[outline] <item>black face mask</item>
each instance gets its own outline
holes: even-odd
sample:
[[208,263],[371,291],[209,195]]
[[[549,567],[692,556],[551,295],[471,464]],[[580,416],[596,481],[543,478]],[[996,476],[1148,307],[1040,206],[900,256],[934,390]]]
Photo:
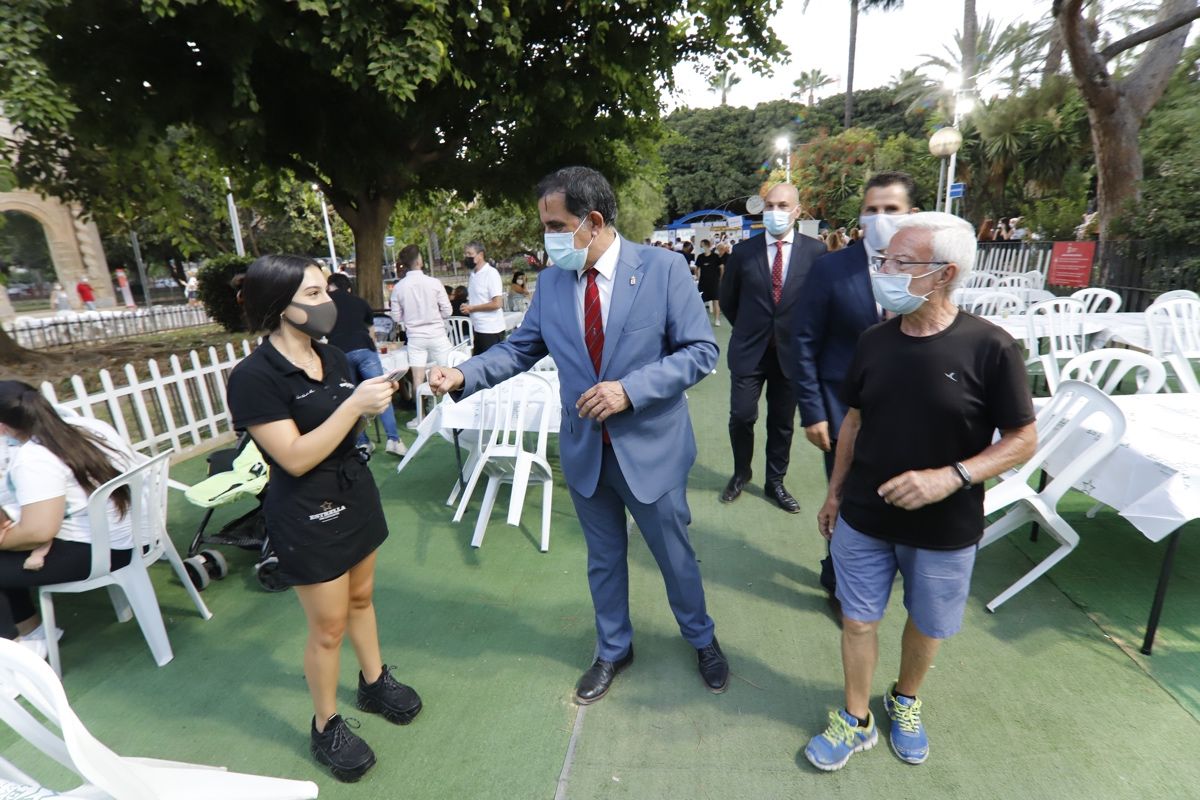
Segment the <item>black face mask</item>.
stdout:
[[282,318],[294,328],[316,339],[324,337],[332,331],[337,319],[337,309],[335,303],[331,300],[319,304],[309,305],[293,302],[288,305],[304,310],[306,314],[306,321],[297,323],[285,314]]
[[465,269],[470,270],[475,267],[475,263],[474,258],[470,257],[465,257],[462,262]]

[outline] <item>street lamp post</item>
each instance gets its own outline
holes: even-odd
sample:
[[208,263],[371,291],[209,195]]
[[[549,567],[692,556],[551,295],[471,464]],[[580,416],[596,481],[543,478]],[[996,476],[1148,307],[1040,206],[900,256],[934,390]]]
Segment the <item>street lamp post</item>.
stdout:
[[948,211],[948,206],[943,206],[943,197],[948,196],[949,192],[946,182],[947,166],[946,161],[947,157],[953,160],[962,143],[961,133],[954,127],[943,127],[934,133],[929,140],[929,150],[933,156],[940,158],[939,184],[935,202],[935,210]]
[[948,213],[953,213],[953,200],[951,193],[954,182],[956,167],[956,155],[962,141],[961,133],[959,129],[962,118],[973,110],[975,102],[971,88],[963,88],[962,77],[955,73],[951,73],[946,79],[946,87],[953,91],[953,122],[952,127],[958,135],[956,144],[949,152],[948,172],[945,187],[943,210]]
[[787,136],[781,136],[776,139],[775,143],[776,151],[784,153],[786,182],[790,184],[790,141]]
[[316,192],[321,204],[325,229],[331,262],[331,271],[338,273],[339,269],[329,215],[323,194],[320,190],[318,184],[313,183],[311,188]]
[[236,252],[239,257],[243,257],[245,253],[237,211],[232,192],[231,182],[228,176],[224,176],[224,180],[227,188],[227,207],[233,234]]

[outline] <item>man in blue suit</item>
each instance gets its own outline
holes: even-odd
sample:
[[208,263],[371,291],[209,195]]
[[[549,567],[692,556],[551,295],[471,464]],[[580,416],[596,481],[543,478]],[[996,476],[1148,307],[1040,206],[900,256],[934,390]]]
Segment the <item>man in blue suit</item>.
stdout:
[[[861,333],[883,319],[874,298],[869,275],[869,259],[885,248],[895,230],[895,222],[906,214],[919,211],[914,205],[915,184],[907,173],[887,171],[871,176],[866,185],[860,225],[865,233],[863,240],[815,260],[797,300],[793,373],[800,416],[807,440],[824,452],[827,479],[833,466],[837,435],[847,410],[839,395]],[[831,560],[827,557],[821,561],[821,584],[833,597],[836,585]]]
[[626,511],[631,512],[662,573],[670,605],[684,638],[696,649],[700,674],[707,687],[716,694],[727,689],[729,670],[706,609],[702,579],[687,531],[690,520],[685,484],[697,452],[685,392],[714,369],[718,348],[685,259],[677,253],[624,241],[613,227],[617,214],[615,195],[606,179],[593,169],[569,166],[544,178],[536,188],[547,253],[558,268],[544,271],[522,325],[505,342],[453,369],[434,368],[429,381],[434,393],[459,392],[463,397],[522,373],[549,353],[558,365],[562,408],[560,461],[588,547],[588,576],[595,612],[597,643],[594,662],[577,683],[576,700],[585,705],[604,697],[617,673],[633,661],[632,626],[629,618]]

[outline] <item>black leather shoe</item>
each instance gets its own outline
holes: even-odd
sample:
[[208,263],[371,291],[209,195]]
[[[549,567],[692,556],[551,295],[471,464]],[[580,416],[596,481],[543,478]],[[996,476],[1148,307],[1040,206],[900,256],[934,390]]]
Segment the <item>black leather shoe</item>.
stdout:
[[732,503],[740,496],[752,477],[752,473],[748,473],[742,476],[735,474],[729,481],[726,487],[721,494],[720,499],[721,503]]
[[795,514],[800,513],[800,504],[790,494],[780,482],[773,484],[769,484],[764,487],[764,495],[772,502],[788,513]]
[[632,644],[626,655],[615,662],[597,658],[592,665],[583,675],[578,682],[576,688],[576,701],[582,705],[590,704],[602,698],[607,693],[615,676],[633,662],[634,654]]
[[697,649],[699,672],[706,686],[714,693],[723,693],[728,688],[729,674],[729,665],[715,636],[712,642],[705,647]]

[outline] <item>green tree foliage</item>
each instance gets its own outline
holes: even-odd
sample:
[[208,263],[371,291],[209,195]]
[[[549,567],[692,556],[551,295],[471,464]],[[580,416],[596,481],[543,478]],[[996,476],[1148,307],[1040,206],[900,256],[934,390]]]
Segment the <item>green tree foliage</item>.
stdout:
[[1148,117],[1141,136],[1145,173],[1141,199],[1132,206],[1120,227],[1120,234],[1137,239],[1154,239],[1172,243],[1200,244],[1200,141],[1196,134],[1200,126],[1200,45],[1193,45],[1185,54],[1181,68],[1173,78],[1163,99]]
[[411,192],[444,189],[503,196],[521,194],[541,174],[565,163],[593,163],[622,181],[614,145],[642,140],[658,125],[659,93],[681,61],[719,58],[761,70],[785,50],[767,24],[781,0],[696,0],[684,6],[665,0],[632,4],[588,3],[567,9],[543,0],[485,0],[469,4],[365,0],[237,0],[116,0],[100,4],[74,0],[0,3],[0,48],[12,67],[0,73],[0,101],[23,135],[15,170],[20,182],[74,198],[87,195],[73,168],[82,153],[139,152],[177,125],[194,125],[212,138],[224,162],[291,173],[301,182],[317,182],[354,232],[362,296],[378,306],[383,242],[396,201]]

